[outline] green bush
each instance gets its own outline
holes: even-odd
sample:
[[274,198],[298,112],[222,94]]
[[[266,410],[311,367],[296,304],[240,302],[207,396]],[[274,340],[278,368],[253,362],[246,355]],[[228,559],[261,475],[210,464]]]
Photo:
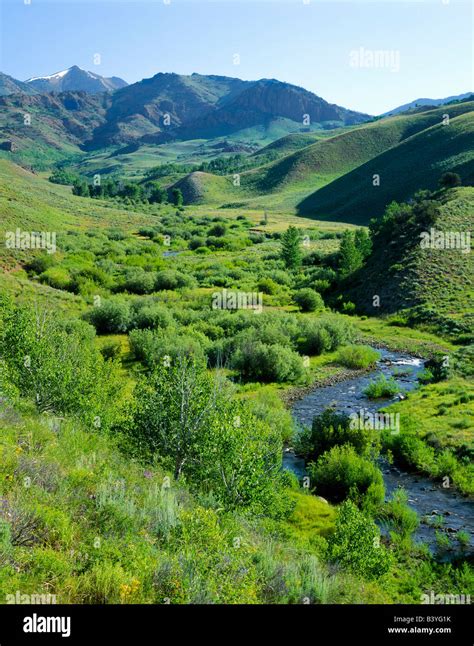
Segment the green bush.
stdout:
[[138,232],[140,236],[146,237],[147,238],[152,239],[156,236],[157,232],[155,228],[149,227],[141,227]]
[[298,290],[293,297],[295,302],[300,308],[304,312],[312,312],[319,311],[324,309],[324,302],[320,294],[312,289],[308,288]]
[[48,179],[52,183],[63,185],[73,185],[77,178],[75,175],[68,171],[63,169],[55,169],[51,175]]
[[390,500],[384,505],[381,513],[381,517],[392,529],[399,536],[402,541],[407,541],[417,529],[419,525],[419,520],[416,511],[408,506],[408,495],[404,489],[398,489],[392,495]]
[[421,438],[417,437],[413,432],[402,432],[398,434],[384,433],[383,436],[385,446],[391,450],[397,462],[402,468],[409,469],[418,469],[428,473],[434,476],[437,475],[436,458],[435,449],[425,444]]
[[175,290],[181,288],[194,287],[194,281],[192,277],[175,270],[163,270],[156,273],[155,289],[158,291],[167,290]]
[[305,368],[301,357],[291,349],[275,343],[270,345],[259,342],[244,344],[235,351],[231,358],[231,366],[238,371],[247,380],[267,382],[297,382],[302,380],[305,374]]
[[314,288],[317,292],[322,293],[324,293],[328,291],[331,285],[330,281],[326,279],[317,279],[314,283]]
[[312,321],[302,325],[301,336],[298,340],[298,349],[307,355],[319,355],[327,351],[331,348],[332,342],[330,332],[322,325],[317,321]]
[[225,224],[219,223],[213,226],[208,232],[208,236],[213,237],[221,237],[225,235],[227,231],[227,228]]
[[364,394],[370,399],[375,399],[392,397],[400,392],[400,387],[394,378],[387,379],[385,375],[381,374],[376,380],[368,384],[368,385],[364,390]]
[[131,322],[131,313],[130,306],[125,302],[117,300],[108,300],[95,307],[84,315],[85,320],[92,324],[99,334],[123,333],[127,331]]
[[167,366],[161,365],[138,384],[129,422],[125,430],[141,454],[159,455],[177,479],[183,476],[202,492],[212,493],[225,505],[231,507],[245,506],[264,510],[274,499],[274,493],[280,478],[282,447],[281,438],[277,432],[255,417],[242,402],[230,401],[224,385],[208,374],[202,366],[190,358],[179,357]]
[[[437,354],[426,361],[424,365],[425,370],[424,373],[424,383],[427,383],[428,381],[437,382],[447,379],[450,373],[450,367],[448,363],[446,363],[446,356],[443,354]],[[421,377],[421,381],[423,381],[423,377]]]
[[54,254],[43,253],[38,255],[32,260],[25,265],[25,270],[33,272],[36,274],[41,274],[55,265],[57,261]]
[[375,366],[376,362],[380,357],[380,353],[369,346],[361,345],[350,345],[344,347],[339,350],[336,358],[337,362],[346,367],[353,369],[364,369]]
[[155,272],[147,272],[140,268],[134,268],[126,271],[124,279],[123,288],[127,291],[134,294],[149,294],[153,292],[155,288],[156,276]]
[[378,502],[382,502],[384,497],[382,474],[373,462],[366,458],[358,455],[355,449],[349,445],[335,446],[318,458],[317,463],[311,463],[309,467],[309,474],[318,494],[336,503],[340,502],[349,497],[360,503],[372,484],[382,488],[377,494]]
[[295,422],[291,413],[285,406],[282,400],[270,385],[262,388],[256,393],[248,398],[248,407],[257,418],[265,422],[273,429],[278,432],[283,441],[290,442],[295,434]]
[[454,372],[466,378],[474,378],[474,345],[472,342],[470,345],[459,349],[453,353],[452,360]]
[[335,446],[344,445],[351,445],[359,455],[367,455],[375,446],[378,435],[376,431],[359,428],[353,424],[351,418],[343,413],[338,413],[332,409],[326,409],[322,414],[314,417],[311,428],[305,428],[298,437],[295,448],[298,454],[304,457],[306,461],[315,461],[321,455]]
[[343,320],[333,317],[320,317],[322,318],[312,319],[304,318],[300,323],[299,335],[297,341],[298,349],[305,354],[310,355],[318,355],[324,352],[330,352],[336,350],[341,344],[351,342],[354,337],[354,332],[353,327]]
[[137,308],[133,314],[132,327],[140,329],[147,329],[166,328],[173,324],[173,318],[169,311],[163,306],[159,304],[154,304],[146,305],[146,304]]
[[159,364],[163,364],[181,357],[193,357],[196,362],[205,363],[205,355],[203,347],[199,340],[195,337],[190,335],[178,334],[174,330],[154,331],[147,329],[137,329],[130,332],[129,336],[130,348],[135,358],[143,363],[147,367],[152,368]]
[[205,247],[205,239],[200,237],[194,237],[189,241],[188,245],[189,249],[194,251],[200,248]]
[[265,294],[272,295],[276,294],[279,290],[279,285],[275,281],[270,278],[263,278],[259,280],[257,286],[259,291],[263,292]]
[[342,303],[341,310],[343,313],[350,314],[354,313],[356,309],[356,307],[354,303],[350,301],[348,301]]
[[74,291],[79,292],[83,284],[88,281],[96,285],[102,286],[108,289],[112,288],[114,285],[114,277],[109,274],[104,270],[96,266],[85,266],[74,272],[74,279],[75,287]]
[[41,311],[7,305],[0,313],[0,351],[8,379],[23,396],[32,399],[39,411],[61,415],[69,414],[81,416],[90,426],[107,427],[116,416],[121,389],[117,365],[111,362],[106,362],[92,338],[86,336],[76,327],[68,331],[58,318]]
[[39,275],[39,281],[59,290],[72,290],[73,282],[70,274],[65,268],[57,266],[51,266]]
[[390,568],[393,562],[392,554],[380,543],[380,533],[374,522],[359,511],[351,501],[346,501],[340,507],[337,519],[335,532],[328,540],[328,557],[339,565],[367,579],[373,579],[384,575]]
[[116,228],[112,228],[108,230],[107,230],[106,234],[107,236],[110,240],[119,241],[125,240],[127,236],[123,230]]
[[427,384],[434,383],[435,379],[434,375],[432,371],[426,368],[425,368],[419,372],[417,376],[417,378],[420,384]]
[[215,236],[208,236],[206,240],[206,246],[214,250],[222,249],[226,248],[227,245],[229,241],[227,238]]

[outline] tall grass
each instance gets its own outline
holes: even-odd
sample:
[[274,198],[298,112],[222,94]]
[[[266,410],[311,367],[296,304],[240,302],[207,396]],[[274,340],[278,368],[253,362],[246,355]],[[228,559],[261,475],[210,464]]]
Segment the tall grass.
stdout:
[[348,345],[339,350],[336,356],[336,361],[343,366],[353,369],[366,369],[374,366],[380,357],[380,353],[369,346],[363,345]]
[[392,397],[396,394],[400,392],[400,387],[394,378],[387,379],[385,375],[381,374],[378,378],[369,384],[364,390],[364,394],[370,399],[376,399]]

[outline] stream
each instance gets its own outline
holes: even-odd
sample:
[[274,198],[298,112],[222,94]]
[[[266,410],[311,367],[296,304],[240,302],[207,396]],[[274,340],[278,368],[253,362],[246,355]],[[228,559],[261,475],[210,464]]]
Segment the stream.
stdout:
[[[403,487],[408,494],[408,503],[418,514],[421,523],[414,535],[415,542],[426,543],[433,552],[436,548],[436,530],[443,531],[451,538],[460,530],[466,531],[470,537],[470,544],[462,550],[464,554],[474,552],[474,501],[452,490],[443,488],[442,483],[433,481],[424,476],[406,472],[389,463],[382,457],[377,461],[383,475],[387,499],[399,487]],[[338,412],[353,413],[366,412],[375,413],[381,408],[399,399],[398,395],[390,399],[369,400],[363,392],[367,385],[382,373],[388,378],[394,376],[402,391],[414,390],[418,385],[417,376],[423,368],[423,361],[408,355],[385,350],[379,350],[381,357],[374,370],[357,377],[332,385],[316,388],[293,405],[293,416],[301,426],[310,426],[314,417],[320,414],[328,407],[334,407]],[[305,474],[305,462],[290,449],[286,449],[283,456],[283,467],[292,471],[301,479]],[[442,527],[436,528],[422,519],[425,517],[443,517]],[[443,560],[455,556],[454,552],[460,548],[458,542],[454,540],[450,551],[442,556]]]

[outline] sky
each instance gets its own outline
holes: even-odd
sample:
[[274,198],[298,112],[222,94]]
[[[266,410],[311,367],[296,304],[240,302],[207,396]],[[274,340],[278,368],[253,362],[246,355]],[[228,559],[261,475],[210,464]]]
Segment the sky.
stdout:
[[131,83],[161,72],[216,74],[246,79],[273,78],[304,87],[332,103],[371,114],[378,114],[420,97],[439,98],[471,91],[473,87],[473,4],[468,0],[337,1],[300,0],[136,0],[132,2],[119,0],[0,0],[0,70],[20,80],[54,73],[75,64],[104,76],[118,76]]

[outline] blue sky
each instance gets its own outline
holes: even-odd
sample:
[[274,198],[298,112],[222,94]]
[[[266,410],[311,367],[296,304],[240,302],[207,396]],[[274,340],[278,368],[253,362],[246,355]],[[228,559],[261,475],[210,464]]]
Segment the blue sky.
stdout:
[[[51,1],[47,0],[1,0],[0,70],[20,80],[53,73],[75,64],[105,76],[117,75],[131,83],[162,72],[217,74],[240,77],[244,79],[275,78],[305,87],[329,101],[357,110],[377,114],[419,97],[442,97],[473,90],[473,32],[472,3],[462,0],[442,0],[351,2],[304,0],[214,0],[150,0],[127,2],[120,0]],[[366,53],[384,50],[400,65],[351,67],[351,53],[361,49]],[[101,64],[94,65],[94,54],[100,54]]]

